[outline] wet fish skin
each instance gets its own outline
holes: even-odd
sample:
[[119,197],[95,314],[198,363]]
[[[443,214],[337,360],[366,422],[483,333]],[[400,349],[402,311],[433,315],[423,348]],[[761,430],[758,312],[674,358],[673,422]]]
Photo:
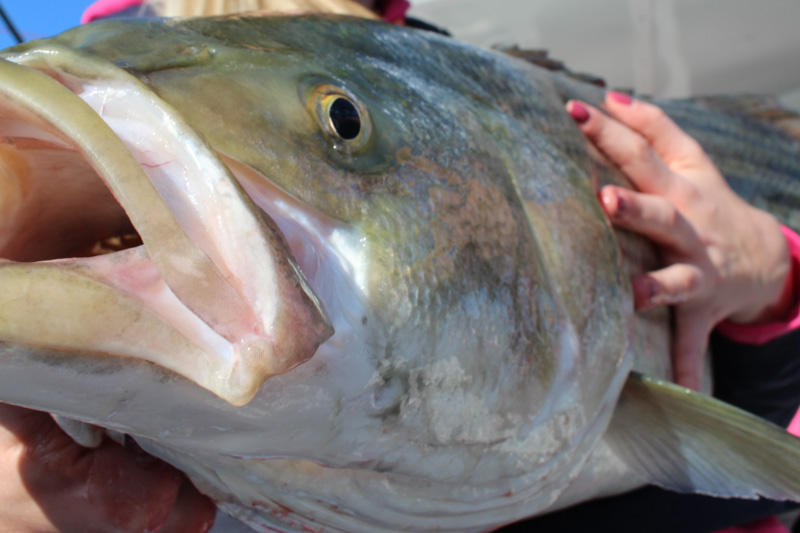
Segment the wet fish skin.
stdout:
[[[283,374],[269,377],[251,402],[237,408],[181,376],[146,363],[6,340],[0,345],[0,399],[81,419],[135,436],[142,446],[187,472],[196,484],[256,528],[343,530],[484,530],[549,509],[557,498],[583,499],[630,488],[644,481],[614,451],[613,435],[603,435],[630,369],[669,379],[668,328],[664,311],[633,317],[627,278],[657,264],[652,246],[629,234],[614,235],[593,196],[600,183],[625,183],[624,177],[593,153],[562,107],[573,96],[597,103],[603,91],[509,58],[427,34],[372,22],[331,17],[241,18],[170,21],[106,21],[12,49],[4,56],[20,63],[49,54],[69,58],[71,70],[101,58],[131,74],[201,134],[265,214],[267,227],[279,229],[302,276],[335,330],[309,360]],[[674,112],[711,152],[747,177],[759,158],[728,158],[722,141],[731,129],[758,152],[758,140],[723,116],[678,102]],[[337,138],[319,118],[318,107],[330,93],[354,100],[371,132],[362,145]],[[790,153],[792,142],[773,131],[770,149]],[[794,169],[790,162],[774,172],[781,180]],[[660,385],[646,385],[655,398],[666,396]],[[627,390],[642,396],[636,377]],[[576,479],[584,485],[577,497],[571,491]],[[633,434],[650,431],[639,422]]]

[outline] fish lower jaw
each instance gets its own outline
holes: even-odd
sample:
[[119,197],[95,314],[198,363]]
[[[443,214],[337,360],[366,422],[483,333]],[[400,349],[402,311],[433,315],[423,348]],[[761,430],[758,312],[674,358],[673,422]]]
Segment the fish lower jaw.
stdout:
[[142,246],[128,250],[92,258],[56,260],[33,263],[0,262],[0,308],[0,339],[6,342],[76,355],[83,353],[113,357],[130,357],[150,362],[183,376],[234,405],[243,405],[250,401],[268,377],[277,373],[275,366],[274,340],[255,331],[235,342],[229,341],[204,322],[178,299],[164,281]]

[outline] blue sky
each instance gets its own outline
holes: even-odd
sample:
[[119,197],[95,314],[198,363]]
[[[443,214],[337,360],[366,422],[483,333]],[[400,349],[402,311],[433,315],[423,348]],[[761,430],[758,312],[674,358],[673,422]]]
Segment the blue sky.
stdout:
[[[85,8],[91,4],[91,0],[0,0],[2,6],[24,38],[28,40],[53,35],[79,24],[81,15]],[[0,50],[17,43],[0,19]]]

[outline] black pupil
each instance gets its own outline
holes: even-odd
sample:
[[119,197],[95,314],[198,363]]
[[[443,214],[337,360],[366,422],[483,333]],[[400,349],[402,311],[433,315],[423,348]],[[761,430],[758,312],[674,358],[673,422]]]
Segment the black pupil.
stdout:
[[361,128],[361,120],[358,111],[351,101],[342,98],[337,98],[331,105],[329,109],[329,115],[332,125],[339,136],[347,141],[356,138],[360,132]]

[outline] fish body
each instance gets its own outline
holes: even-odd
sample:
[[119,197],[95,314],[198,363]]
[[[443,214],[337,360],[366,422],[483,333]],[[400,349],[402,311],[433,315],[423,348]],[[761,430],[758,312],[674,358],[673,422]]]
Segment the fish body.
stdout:
[[[0,399],[70,417],[133,436],[147,450],[180,468],[222,507],[257,529],[343,531],[481,531],[571,503],[652,482],[715,494],[798,498],[800,487],[770,477],[783,466],[764,458],[762,479],[728,464],[694,485],[675,483],[680,460],[661,465],[647,440],[649,407],[690,404],[703,415],[738,421],[725,407],[629,373],[670,379],[668,316],[662,311],[633,315],[628,278],[658,264],[652,246],[631,234],[614,234],[594,197],[604,183],[626,184],[624,176],[593,152],[562,107],[569,97],[599,102],[602,90],[497,53],[478,49],[441,37],[378,22],[338,17],[240,17],[212,19],[105,21],[6,50],[0,73],[3,175],[0,218]],[[682,101],[664,105],[702,142],[734,181],[760,175],[762,184],[791,191],[798,168],[797,143],[776,131]],[[667,416],[662,427],[701,435],[675,448],[699,450],[698,469],[717,452],[699,417]],[[96,246],[128,232],[143,243],[99,256]],[[741,439],[747,446],[772,438],[797,454],[791,439],[757,426],[756,435]],[[661,476],[620,453],[639,448],[669,475]],[[745,148],[729,154],[731,138]]]

